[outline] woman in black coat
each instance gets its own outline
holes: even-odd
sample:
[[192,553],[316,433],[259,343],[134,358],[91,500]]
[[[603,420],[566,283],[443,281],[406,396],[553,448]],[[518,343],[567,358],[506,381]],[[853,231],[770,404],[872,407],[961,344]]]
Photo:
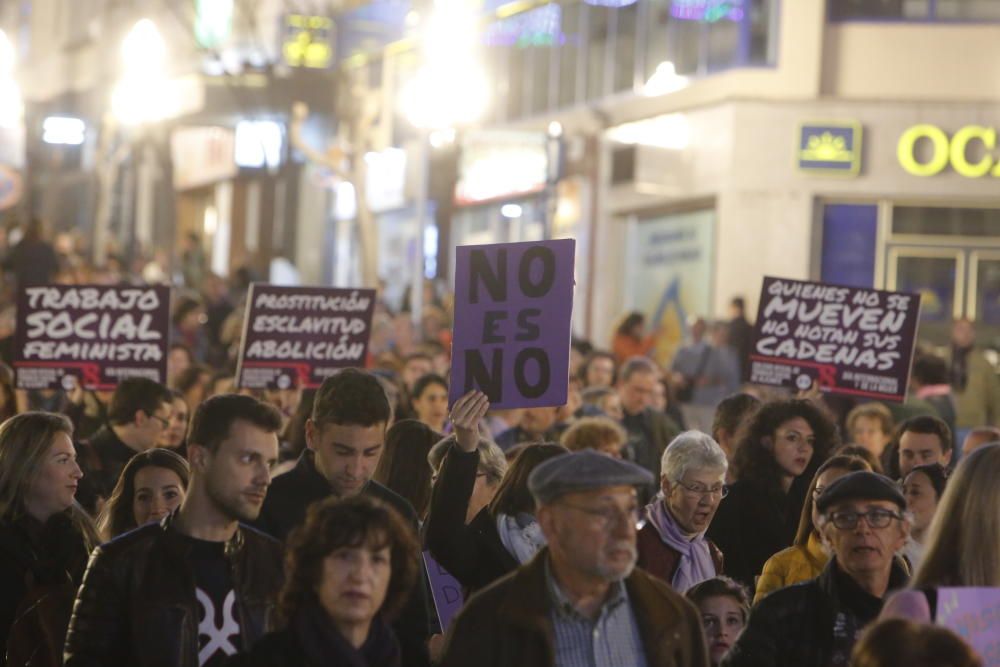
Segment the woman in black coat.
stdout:
[[266,635],[256,643],[248,654],[239,655],[227,661],[227,667],[401,667],[401,651],[390,623],[404,605],[419,575],[420,548],[410,526],[393,508],[369,496],[359,495],[344,499],[334,497],[314,504],[309,508],[305,523],[290,534],[286,559],[287,579],[279,600],[279,630]]
[[814,404],[805,400],[788,400],[764,404],[753,417],[737,446],[733,462],[736,481],[721,504],[706,534],[721,550],[725,559],[726,574],[752,590],[766,560],[793,543],[809,483],[815,471],[839,444],[836,428],[828,416]]
[[527,487],[528,476],[537,465],[552,457],[568,453],[562,445],[550,444],[529,445],[523,448],[506,473],[492,502],[484,508],[466,525],[467,511],[479,471],[479,443],[478,424],[489,408],[488,398],[480,392],[471,392],[457,401],[452,411],[451,419],[456,431],[454,443],[441,464],[432,493],[430,510],[425,525],[425,543],[434,559],[463,585],[467,596],[507,574],[529,560],[545,544],[540,529],[534,519],[534,501]]
[[93,524],[74,500],[77,485],[83,474],[78,465],[71,437],[72,425],[66,417],[49,413],[29,412],[7,419],[0,427],[0,663],[12,667],[27,665],[42,667],[62,665],[62,644],[69,621],[76,590],[82,579],[91,547],[98,541]]

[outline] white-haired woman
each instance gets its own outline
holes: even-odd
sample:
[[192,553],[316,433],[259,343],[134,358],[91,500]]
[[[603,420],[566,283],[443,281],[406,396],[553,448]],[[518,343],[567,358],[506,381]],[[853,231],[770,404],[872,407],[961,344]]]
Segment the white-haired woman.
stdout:
[[665,450],[661,462],[661,491],[645,509],[646,523],[638,532],[638,566],[664,580],[680,593],[703,581],[722,574],[723,554],[705,535],[722,499],[727,493],[725,482],[728,464],[725,452],[711,436],[697,431],[687,431],[676,437]]

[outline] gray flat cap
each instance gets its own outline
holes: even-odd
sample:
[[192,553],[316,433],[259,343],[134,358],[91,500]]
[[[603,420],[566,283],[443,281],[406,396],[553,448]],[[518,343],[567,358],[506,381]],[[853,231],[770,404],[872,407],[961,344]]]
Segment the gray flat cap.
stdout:
[[895,483],[887,477],[873,472],[863,471],[858,471],[842,476],[827,487],[816,501],[816,508],[819,513],[823,514],[835,504],[848,500],[865,500],[870,501],[881,500],[895,503],[901,511],[906,509],[906,500]]
[[655,480],[653,474],[638,465],[602,454],[590,449],[586,449],[550,459],[537,466],[528,477],[528,488],[538,504],[548,504],[564,494],[613,486],[636,486],[652,484]]

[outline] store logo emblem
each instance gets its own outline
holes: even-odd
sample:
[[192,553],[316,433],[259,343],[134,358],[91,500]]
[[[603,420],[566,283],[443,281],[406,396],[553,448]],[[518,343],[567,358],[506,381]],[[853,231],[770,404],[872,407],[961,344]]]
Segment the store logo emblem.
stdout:
[[801,171],[836,175],[854,176],[859,173],[861,164],[862,126],[857,123],[839,123],[805,124],[800,127],[798,151],[798,166]]

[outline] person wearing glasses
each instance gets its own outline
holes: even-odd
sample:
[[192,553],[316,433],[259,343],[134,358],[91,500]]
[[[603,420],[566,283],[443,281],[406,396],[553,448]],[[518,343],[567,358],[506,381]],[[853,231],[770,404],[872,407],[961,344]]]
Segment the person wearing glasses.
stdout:
[[849,664],[851,652],[864,628],[876,620],[889,593],[906,586],[907,576],[903,562],[895,557],[907,540],[911,523],[902,493],[892,480],[876,473],[861,471],[847,474],[828,486],[816,501],[820,531],[833,556],[821,574],[815,579],[773,592],[759,603],[751,613],[747,627],[723,662],[722,667],[763,667],[787,665],[824,667]]
[[533,559],[469,600],[450,626],[441,667],[574,667],[578,665],[610,665],[634,667],[706,667],[710,664],[704,635],[696,608],[664,582],[636,567],[636,525],[641,511],[636,488],[655,482],[650,472],[637,465],[589,449],[552,458],[534,468],[527,482],[537,507],[536,518],[548,543]]
[[88,440],[78,444],[79,458],[84,474],[76,499],[93,516],[97,516],[112,493],[124,467],[134,455],[156,447],[166,432],[170,430],[173,410],[173,396],[168,388],[147,378],[124,378],[118,385],[111,398],[108,410],[108,422]]
[[817,471],[811,483],[801,515],[798,530],[793,545],[775,554],[764,565],[762,573],[757,582],[754,604],[758,602],[773,591],[819,576],[830,558],[818,529],[819,517],[815,502],[829,485],[850,472],[873,471],[868,461],[858,456],[836,455],[827,460]]
[[725,483],[728,466],[727,456],[718,443],[707,434],[696,431],[686,431],[675,438],[665,450],[661,462],[660,492],[644,510],[645,524],[637,533],[638,566],[669,583],[677,592],[682,593],[699,583],[723,573],[723,553],[705,535],[721,501],[729,493]]

